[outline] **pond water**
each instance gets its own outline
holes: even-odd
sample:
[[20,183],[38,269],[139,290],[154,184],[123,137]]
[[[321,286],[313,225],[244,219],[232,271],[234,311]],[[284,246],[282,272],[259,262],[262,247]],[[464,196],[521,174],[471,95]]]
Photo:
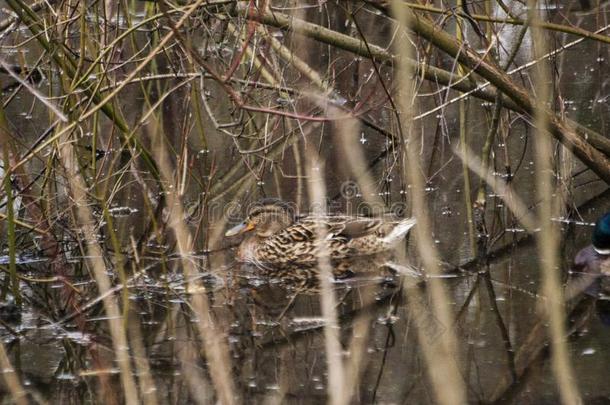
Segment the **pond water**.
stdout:
[[[116,296],[128,345],[128,356],[142,403],[216,403],[217,381],[206,359],[201,317],[208,318],[224,344],[211,350],[225,353],[236,403],[324,403],[328,401],[327,334],[318,278],[300,267],[288,269],[289,277],[261,275],[259,270],[236,262],[238,239],[223,238],[224,232],[243,218],[249,205],[263,196],[280,197],[304,213],[311,210],[307,163],[315,150],[322,158],[312,169],[323,176],[329,211],[353,214],[369,214],[371,198],[383,202],[383,210],[403,217],[411,214],[412,187],[404,176],[404,157],[399,143],[389,142],[398,127],[381,82],[392,79],[391,67],[379,64],[377,73],[370,61],[293,35],[287,40],[311,65],[333,77],[336,98],[360,113],[350,132],[368,167],[367,181],[354,174],[353,157],[344,147],[345,128],[335,122],[315,122],[235,110],[222,87],[208,78],[186,76],[193,63],[177,42],[159,53],[154,71],[141,73],[160,76],[146,83],[126,86],[113,101],[147,151],[165,150],[174,173],[161,175],[165,189],[155,188],[155,180],[145,161],[102,114],[79,123],[80,128],[40,149],[23,166],[35,186],[16,204],[18,218],[28,222],[28,206],[40,203],[58,248],[55,256],[48,253],[48,234],[17,226],[19,294],[11,290],[5,192],[2,196],[2,226],[0,335],[12,369],[33,403],[124,403],[125,399],[112,331],[102,304],[107,295]],[[466,197],[463,163],[453,150],[459,143],[460,116],[455,102],[416,121],[431,237],[440,257],[452,324],[443,324],[434,314],[428,275],[411,236],[399,246],[390,266],[376,258],[353,259],[349,264],[354,276],[333,280],[341,358],[352,385],[350,403],[436,403],[438,399],[422,351],[422,338],[434,343],[450,332],[457,337],[456,351],[444,362],[457,364],[470,403],[558,403],[560,399],[550,360],[547,320],[542,311],[539,252],[535,240],[510,213],[503,198],[486,188],[485,222],[488,239],[476,256],[464,201],[474,202],[480,179],[470,172],[471,195]],[[610,195],[605,184],[557,145],[554,154],[565,175],[564,211],[553,219],[561,233],[560,272],[564,285],[580,285],[565,307],[568,350],[578,389],[586,404],[610,403],[610,291],[603,280],[568,273],[575,253],[589,244],[594,221],[610,209]],[[599,42],[582,41],[552,58],[554,90],[561,96],[555,110],[586,127],[607,135],[610,118],[610,47]],[[531,118],[504,111],[491,155],[494,176],[509,180],[516,194],[533,213],[537,209],[535,153]],[[10,75],[0,74],[6,111],[17,156],[23,157],[64,128],[49,117],[49,107],[26,89],[16,90]],[[86,240],[71,192],[73,185],[60,152],[62,143],[72,143],[85,181],[106,272],[112,283],[110,294],[100,297]],[[65,95],[68,84],[41,48],[20,43],[32,35],[23,28],[1,34],[2,58],[12,63],[40,64],[47,74],[34,86],[67,111],[76,101]],[[135,68],[124,59],[152,49],[153,36],[171,31],[167,28],[139,32],[106,62],[119,81]],[[465,102],[468,145],[478,154],[484,142],[494,106],[471,97]],[[356,37],[357,30],[345,21],[342,7],[313,5],[300,16]],[[567,5],[548,11],[555,20],[568,13],[577,26],[593,31],[605,25],[610,13],[607,5],[576,13]],[[358,14],[362,32],[374,44],[391,47],[392,30],[378,13]],[[456,95],[424,81],[418,89],[418,109],[422,114]],[[189,33],[194,43],[227,34],[232,29],[201,14]],[[192,244],[184,251],[166,202],[178,194],[186,212],[179,218],[187,227]],[[216,63],[226,69],[239,41],[200,45]],[[105,34],[112,38],[148,14],[136,5],[130,19],[109,19]],[[262,94],[250,95],[260,106],[283,106],[285,93],[257,89]],[[305,91],[309,83],[300,75],[287,70],[284,85]],[[304,115],[318,106],[305,97],[289,105]],[[454,61],[432,52],[426,57],[449,70]],[[551,49],[577,38],[555,33]],[[85,22],[95,36],[99,15],[92,11]],[[73,26],[65,20],[73,49],[81,31]],[[527,45],[518,53],[517,66],[532,58]],[[531,82],[526,69],[514,75],[521,86]],[[195,297],[203,297],[210,313],[200,313]],[[156,115],[146,115],[152,104],[164,97]],[[260,51],[271,67],[268,45]],[[81,111],[75,107],[69,122],[76,122]],[[10,401],[3,381],[4,402]]]
[[[556,403],[558,396],[550,371],[545,319],[540,317],[535,243],[528,239],[508,247],[490,260],[488,266],[477,265],[442,279],[450,295],[455,331],[459,340],[460,358],[463,374],[472,401],[514,401],[520,403]],[[315,288],[279,280],[270,281],[253,275],[253,270],[236,264],[205,272],[207,258],[194,256],[203,265],[199,277],[205,277],[211,310],[229,342],[233,375],[238,394],[248,402],[273,403],[324,403],[327,393],[324,329],[319,296]],[[434,402],[434,391],[425,377],[426,367],[419,351],[415,322],[421,322],[429,339],[437,339],[447,329],[428,312],[423,322],[411,308],[413,291],[426,292],[426,280],[406,274],[406,281],[391,272],[381,271],[336,282],[335,291],[337,299],[341,341],[347,350],[352,335],[364,323],[366,332],[359,384],[355,391],[354,402],[377,403]],[[26,303],[22,313],[8,305],[2,310],[3,341],[27,389],[53,403],[78,403],[92,401],[101,383],[116,384],[118,369],[113,364],[111,342],[99,305],[93,307],[83,316],[63,310],[47,297],[50,292],[33,282],[23,293]],[[200,344],[183,278],[172,274],[164,275],[156,266],[129,284],[129,319],[139,326],[158,401],[165,403],[192,402],[193,391],[188,386],[188,373],[198,373],[204,382],[206,366],[197,354]],[[609,302],[583,293],[570,308],[569,350],[583,398],[593,401],[609,397],[610,389],[605,382],[610,343]],[[571,252],[587,238],[572,237],[575,233],[589,234],[590,227],[574,227],[565,250]],[[40,273],[38,264],[20,266],[21,274],[33,277]],[[214,399],[209,387],[198,387],[202,396],[196,402]],[[592,207],[586,211],[594,217],[600,208]],[[196,370],[190,370],[180,363],[185,362]],[[352,353],[344,351],[344,358],[349,359]],[[513,373],[518,373],[520,379],[512,380]],[[86,283],[75,283],[82,289]]]

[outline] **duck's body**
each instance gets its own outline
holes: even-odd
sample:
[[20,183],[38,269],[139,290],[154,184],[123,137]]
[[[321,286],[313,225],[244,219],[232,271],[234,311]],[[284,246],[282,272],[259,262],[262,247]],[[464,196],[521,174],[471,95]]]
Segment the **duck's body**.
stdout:
[[[352,257],[372,255],[391,250],[404,237],[415,223],[415,219],[391,220],[384,218],[361,217],[340,215],[296,217],[289,209],[288,205],[278,200],[267,199],[259,202],[251,209],[245,222],[226,232],[228,236],[250,231],[239,247],[237,258],[242,262],[264,265],[307,264],[316,262],[321,255],[326,254],[332,260],[339,260]],[[322,244],[318,240],[321,234],[324,238]]]
[[577,273],[583,273],[595,275],[610,275],[610,255],[606,254],[600,254],[592,244],[579,251],[575,258],[572,270]]
[[[313,217],[308,216],[268,237],[260,237],[255,234],[249,235],[242,243],[238,251],[238,259],[243,262],[279,264],[316,262],[322,254],[327,254],[331,260],[343,259],[351,257],[376,254],[390,250],[401,240],[415,223],[412,219],[391,223],[383,223],[380,219],[340,216]],[[325,236],[324,243],[316,243],[320,227]]]

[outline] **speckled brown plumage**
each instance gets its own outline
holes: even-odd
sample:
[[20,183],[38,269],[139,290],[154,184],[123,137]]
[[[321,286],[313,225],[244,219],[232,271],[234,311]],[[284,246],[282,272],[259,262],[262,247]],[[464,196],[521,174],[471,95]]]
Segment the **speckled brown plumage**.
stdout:
[[[238,251],[238,260],[262,266],[280,266],[293,263],[315,263],[324,248],[332,261],[352,257],[377,254],[392,249],[408,232],[415,223],[415,219],[392,220],[385,218],[378,218],[347,216],[342,215],[297,217],[287,204],[278,200],[269,199],[261,201],[251,208],[245,221],[227,232],[227,236],[248,232]],[[326,236],[321,244],[317,238],[320,233]]]

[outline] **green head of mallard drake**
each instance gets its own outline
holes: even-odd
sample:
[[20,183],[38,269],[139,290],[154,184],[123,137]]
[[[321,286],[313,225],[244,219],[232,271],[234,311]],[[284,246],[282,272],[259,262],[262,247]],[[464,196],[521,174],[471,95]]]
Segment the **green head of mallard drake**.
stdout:
[[228,230],[224,235],[229,237],[251,232],[260,238],[266,238],[287,227],[295,222],[295,210],[293,206],[281,200],[272,198],[266,198],[255,203],[249,207],[246,219],[244,221]]
[[607,213],[599,219],[596,223],[592,237],[592,241],[593,247],[598,254],[605,255],[610,255],[610,213]]

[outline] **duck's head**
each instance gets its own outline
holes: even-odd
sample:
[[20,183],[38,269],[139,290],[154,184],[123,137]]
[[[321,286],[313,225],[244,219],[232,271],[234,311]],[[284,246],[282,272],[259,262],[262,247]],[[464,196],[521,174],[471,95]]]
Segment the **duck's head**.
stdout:
[[610,211],[600,218],[596,223],[593,234],[592,238],[592,242],[594,250],[599,254],[606,255],[610,255]]
[[263,238],[268,237],[290,225],[295,221],[295,211],[294,207],[287,203],[278,199],[271,198],[267,198],[258,201],[249,207],[246,219],[241,223],[228,230],[224,235],[228,237],[237,235],[252,231],[257,236]]

